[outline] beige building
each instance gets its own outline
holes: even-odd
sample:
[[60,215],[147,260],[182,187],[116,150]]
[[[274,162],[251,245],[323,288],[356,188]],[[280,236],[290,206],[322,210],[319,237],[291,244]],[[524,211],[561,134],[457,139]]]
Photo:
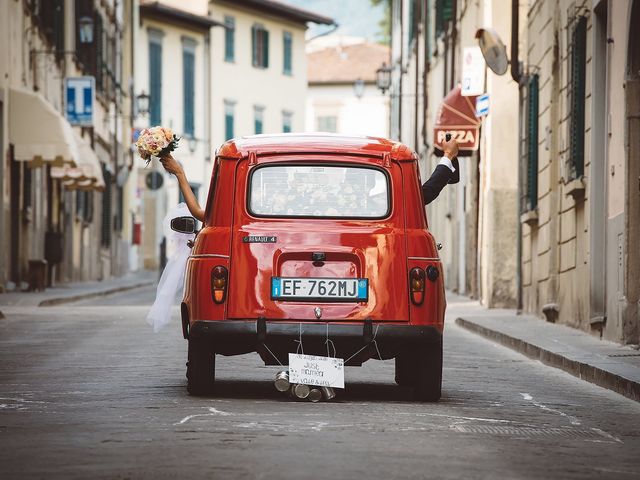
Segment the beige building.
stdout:
[[[136,119],[135,128],[160,125],[171,128],[181,139],[174,156],[182,163],[193,190],[202,206],[205,202],[212,165],[212,148],[210,139],[211,117],[211,32],[213,27],[222,26],[207,15],[207,0],[189,2],[153,1],[140,2],[136,55],[135,90],[149,95],[149,113]],[[167,211],[183,200],[175,178],[165,172],[160,164],[155,160],[148,166],[136,155],[134,166],[135,188],[130,204],[142,233],[142,243],[140,251],[131,260],[138,267],[154,269],[160,265],[163,236],[162,222]],[[153,179],[161,175],[162,185],[158,186]]]
[[304,131],[305,126],[305,102],[307,90],[307,67],[305,53],[305,34],[308,22],[330,25],[334,23],[331,18],[298,8],[279,1],[236,0],[232,1],[212,0],[209,7],[211,17],[226,25],[225,29],[214,29],[212,36],[212,61],[211,106],[214,113],[211,128],[211,137],[214,150],[230,138],[254,134]]
[[317,42],[311,42],[307,48],[308,84],[306,108],[306,131],[319,131],[387,137],[389,120],[388,98],[376,86],[376,71],[384,62],[389,63],[390,51],[388,47],[361,39],[336,36],[318,37]]
[[523,61],[522,144],[522,295],[524,310],[624,343],[640,343],[640,321],[638,305],[640,298],[640,195],[638,188],[640,173],[640,44],[630,29],[640,23],[640,0],[558,1],[532,1],[524,20],[529,47],[519,52]]
[[[0,163],[0,225],[0,289],[33,287],[42,281],[42,260],[48,261],[49,276],[44,284],[106,278],[127,271],[127,252],[130,241],[123,226],[131,220],[123,206],[127,158],[123,141],[130,129],[130,114],[122,109],[128,107],[123,65],[129,65],[131,25],[124,23],[124,15],[134,7],[133,0],[93,2],[89,0],[15,1],[0,2],[0,154],[4,161]],[[95,85],[95,101],[93,105],[93,123],[73,127],[66,117],[79,105],[86,105],[85,80],[66,85],[65,80],[91,76]]]
[[[434,202],[427,207],[430,228],[443,247],[441,253],[445,266],[445,280],[448,289],[476,298],[489,307],[515,307],[517,292],[516,273],[517,259],[517,175],[518,143],[516,126],[518,122],[518,84],[507,75],[499,76],[487,69],[480,79],[484,90],[490,96],[490,113],[480,122],[478,149],[460,157],[461,183],[446,188]],[[419,156],[423,182],[431,174],[438,160],[434,153],[434,130],[436,118],[444,99],[462,82],[465,48],[477,46],[476,31],[482,28],[493,28],[502,39],[509,39],[511,14],[504,0],[485,0],[480,2],[407,0],[393,0],[392,5],[392,42],[391,87],[389,93],[391,100],[391,136],[415,149]]]

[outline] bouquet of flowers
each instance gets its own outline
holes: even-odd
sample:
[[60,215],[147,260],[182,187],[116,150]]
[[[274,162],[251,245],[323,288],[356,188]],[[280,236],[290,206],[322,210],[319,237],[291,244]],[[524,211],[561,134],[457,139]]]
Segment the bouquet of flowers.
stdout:
[[147,166],[152,156],[161,157],[176,149],[180,138],[173,133],[171,129],[158,126],[147,128],[142,130],[135,145],[142,159],[146,160]]

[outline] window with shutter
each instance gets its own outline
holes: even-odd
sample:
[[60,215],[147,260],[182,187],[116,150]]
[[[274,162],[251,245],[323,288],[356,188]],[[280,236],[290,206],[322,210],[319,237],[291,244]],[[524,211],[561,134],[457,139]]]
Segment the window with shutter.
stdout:
[[436,39],[445,33],[446,33],[447,23],[453,20],[453,1],[457,0],[436,0],[435,9],[436,7],[435,22],[435,33]]
[[188,39],[183,39],[183,93],[184,115],[184,120],[183,133],[187,136],[193,137],[195,133],[194,118],[195,75],[195,41]]
[[234,108],[235,102],[229,101],[225,101],[225,140],[233,139],[234,135]]
[[111,222],[112,208],[111,204],[112,190],[112,178],[111,174],[103,164],[103,176],[105,184],[105,187],[102,193],[102,203],[101,242],[102,246],[106,248],[110,247],[112,234],[111,227]]
[[292,34],[289,32],[283,32],[283,48],[284,50],[283,54],[284,58],[283,67],[283,73],[286,75],[292,75]]
[[586,73],[586,51],[587,29],[587,18],[583,16],[575,20],[571,36],[570,75],[570,110],[568,174],[569,179],[581,178],[584,174],[584,151],[585,129],[585,95]]
[[262,134],[263,132],[263,125],[264,107],[258,106],[254,106],[254,133],[257,134]]
[[269,33],[261,24],[256,24],[252,26],[252,66],[260,68],[268,68],[269,64]]
[[293,112],[283,111],[282,116],[283,125],[282,129],[283,133],[290,133],[292,130],[292,120]]
[[94,72],[96,84],[96,90],[101,93],[104,89],[103,74],[103,61],[102,61],[104,53],[104,36],[102,16],[96,11],[94,31],[94,41],[96,42],[95,57],[95,72]]
[[149,112],[151,125],[160,125],[162,122],[162,45],[159,36],[155,35],[150,35],[149,48]]
[[235,21],[234,17],[229,16],[225,16],[224,20],[225,30],[225,61],[230,62],[235,62]]
[[538,75],[532,75],[529,81],[528,87],[527,110],[527,116],[526,120],[527,126],[527,173],[526,196],[526,210],[532,210],[537,207],[538,195],[538,127],[539,105],[539,84]]

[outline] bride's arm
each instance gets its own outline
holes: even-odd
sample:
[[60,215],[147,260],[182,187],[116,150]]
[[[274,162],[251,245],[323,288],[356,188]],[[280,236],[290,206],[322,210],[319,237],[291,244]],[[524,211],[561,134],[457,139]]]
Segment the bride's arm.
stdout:
[[204,222],[204,211],[200,206],[188,182],[184,171],[181,165],[173,158],[171,154],[168,154],[160,159],[161,162],[166,171],[175,175],[178,181],[180,189],[190,212],[199,221]]

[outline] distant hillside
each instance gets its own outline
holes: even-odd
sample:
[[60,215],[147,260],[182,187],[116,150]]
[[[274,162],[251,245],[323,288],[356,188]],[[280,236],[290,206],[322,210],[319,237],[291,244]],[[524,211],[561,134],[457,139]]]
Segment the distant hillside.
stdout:
[[[342,35],[364,37],[371,41],[378,41],[379,23],[383,16],[383,7],[372,7],[370,0],[284,0],[288,3],[326,15],[335,19],[340,26],[335,33]],[[330,27],[311,25],[310,32],[311,36],[327,31]]]

